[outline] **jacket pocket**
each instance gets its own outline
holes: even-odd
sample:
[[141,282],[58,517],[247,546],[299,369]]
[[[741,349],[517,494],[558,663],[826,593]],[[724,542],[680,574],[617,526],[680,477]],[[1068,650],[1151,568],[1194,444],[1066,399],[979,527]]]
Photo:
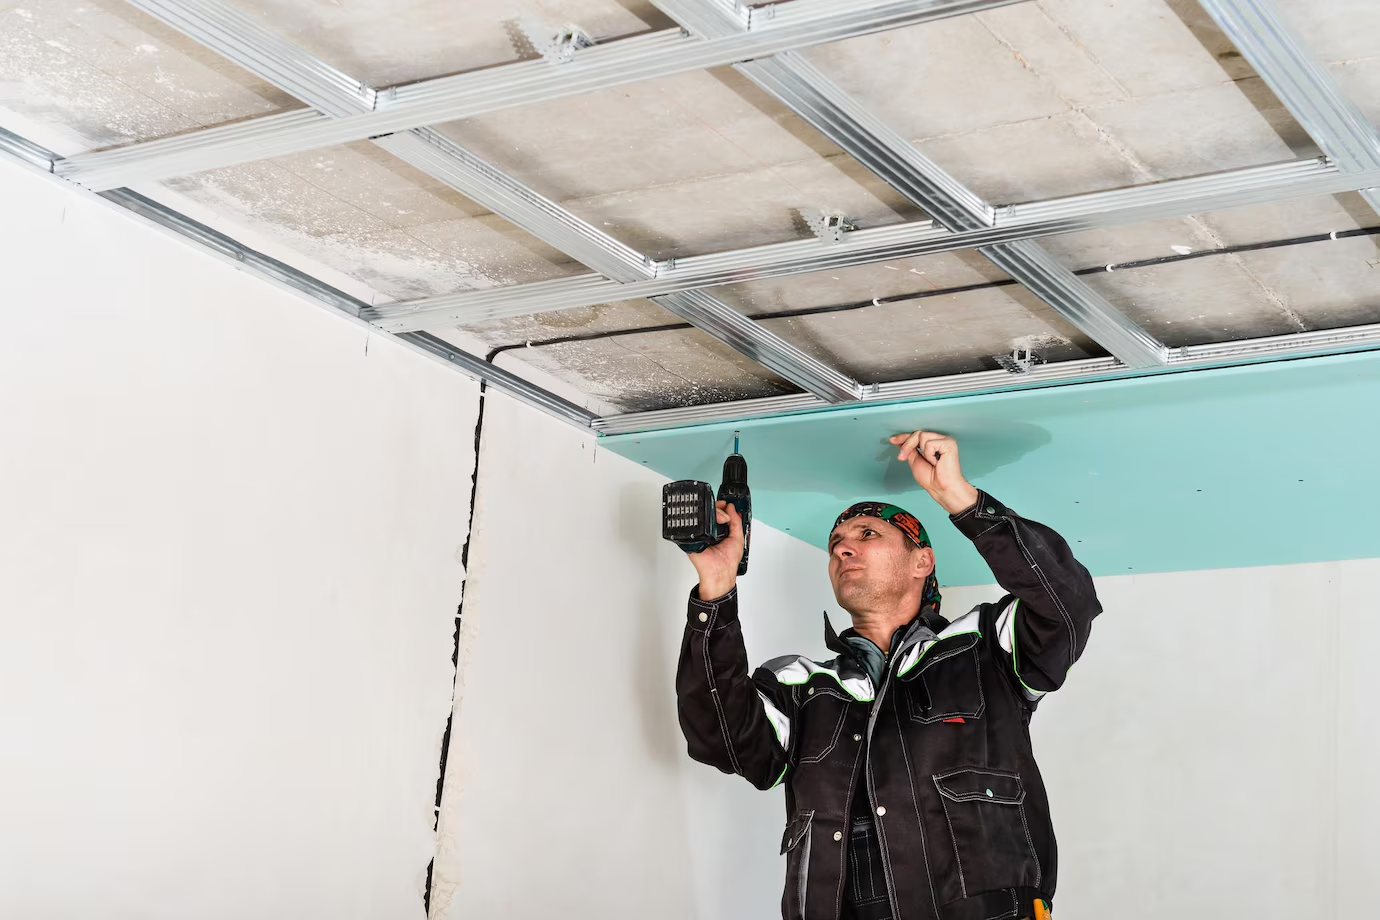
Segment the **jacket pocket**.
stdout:
[[810,688],[816,692],[806,696],[798,709],[801,738],[797,751],[800,764],[817,763],[824,760],[834,749],[839,741],[848,712],[848,703],[828,688]]
[[783,899],[783,917],[789,920],[804,918],[808,883],[812,820],[815,812],[811,811],[798,813],[788,824],[782,838],[781,853],[787,856],[786,884]]
[[949,828],[957,871],[944,878],[940,886],[944,903],[990,891],[1014,887],[1039,888],[1042,874],[1029,831],[1023,804],[1025,792],[1018,774],[977,768],[966,768],[933,777]]
[[967,648],[936,661],[913,675],[902,678],[906,711],[912,721],[922,723],[932,723],[954,718],[981,718],[985,709],[985,697],[982,685],[979,654],[976,648]]

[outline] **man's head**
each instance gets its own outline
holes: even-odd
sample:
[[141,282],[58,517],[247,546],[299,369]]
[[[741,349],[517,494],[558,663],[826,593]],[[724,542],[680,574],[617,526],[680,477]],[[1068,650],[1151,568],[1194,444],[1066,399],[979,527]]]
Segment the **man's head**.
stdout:
[[940,603],[934,556],[927,533],[916,517],[896,506],[879,502],[861,502],[849,507],[836,521],[829,537],[829,575],[838,603],[851,614],[882,611],[904,603],[916,611]]

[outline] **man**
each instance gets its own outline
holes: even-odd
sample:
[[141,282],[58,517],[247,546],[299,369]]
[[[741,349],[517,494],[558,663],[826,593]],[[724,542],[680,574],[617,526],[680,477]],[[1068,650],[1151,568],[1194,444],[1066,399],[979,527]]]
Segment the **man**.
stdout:
[[798,655],[774,659],[750,675],[738,619],[735,572],[743,547],[741,520],[733,507],[719,503],[719,520],[730,527],[730,537],[691,558],[701,580],[692,595],[676,681],[680,722],[692,758],[742,776],[762,790],[785,784],[788,821],[781,847],[788,864],[782,915],[788,920],[990,920],[1047,917],[1056,883],[1056,848],[1045,790],[1033,756],[1027,725],[1041,696],[1058,688],[1086,645],[1092,620],[1101,610],[1090,576],[1057,533],[1010,510],[963,478],[956,441],[933,432],[919,431],[891,437],[917,482],[974,543],[1008,596],[948,620],[941,612],[934,554],[925,530],[912,515],[890,504],[862,502],[839,515],[829,539],[828,572],[837,601],[852,617],[853,627],[836,636],[825,617],[825,642],[838,657],[820,663]]

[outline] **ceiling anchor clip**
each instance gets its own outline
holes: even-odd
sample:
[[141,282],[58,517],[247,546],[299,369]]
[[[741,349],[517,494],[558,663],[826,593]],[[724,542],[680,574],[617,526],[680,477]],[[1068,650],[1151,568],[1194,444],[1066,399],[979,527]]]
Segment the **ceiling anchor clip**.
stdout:
[[1021,375],[1029,373],[1034,367],[1046,363],[1045,358],[1040,355],[1027,345],[1023,347],[1016,347],[1010,355],[1003,354],[994,356],[994,360],[1004,369],[1012,374]]
[[845,234],[857,230],[856,224],[841,214],[824,212],[817,215],[807,217],[807,223],[812,233],[823,242],[834,244],[841,243]]

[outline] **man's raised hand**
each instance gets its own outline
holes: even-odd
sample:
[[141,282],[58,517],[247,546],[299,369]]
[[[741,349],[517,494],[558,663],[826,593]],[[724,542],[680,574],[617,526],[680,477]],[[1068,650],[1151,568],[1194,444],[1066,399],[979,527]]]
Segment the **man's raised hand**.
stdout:
[[723,540],[699,553],[688,554],[689,559],[699,574],[699,596],[701,600],[713,600],[728,594],[736,584],[737,572],[744,550],[744,536],[741,516],[734,506],[724,501],[717,501],[716,506],[717,523],[729,525],[729,534]]
[[912,432],[893,435],[888,441],[899,448],[897,460],[908,463],[915,482],[952,515],[967,509],[977,502],[978,492],[964,477],[960,465],[958,445],[955,439],[935,432],[917,430]]

